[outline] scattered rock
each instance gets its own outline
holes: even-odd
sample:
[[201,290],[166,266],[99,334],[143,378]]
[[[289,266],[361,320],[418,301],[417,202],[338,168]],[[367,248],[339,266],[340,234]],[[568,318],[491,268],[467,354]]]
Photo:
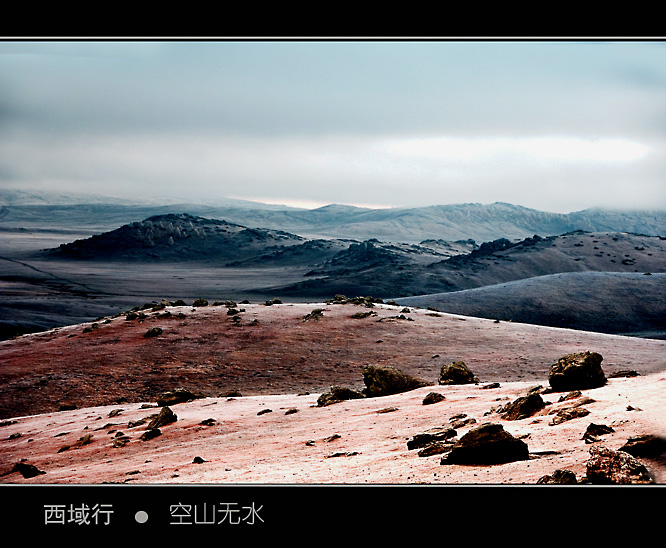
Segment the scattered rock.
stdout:
[[565,395],[561,396],[558,401],[558,402],[562,402],[571,400],[580,397],[583,393],[579,390],[574,390]]
[[47,473],[40,470],[34,465],[20,462],[15,464],[11,471],[20,473],[23,477],[27,479],[41,475]]
[[564,409],[557,411],[555,415],[549,424],[552,425],[557,425],[567,421],[586,416],[590,413],[587,409],[580,407],[570,408]]
[[273,412],[272,411],[272,409],[267,409],[269,408],[261,410],[257,413],[257,415],[261,415],[269,413]]
[[326,458],[345,457],[354,456],[360,454],[356,451],[352,451],[348,452],[336,452],[326,456]]
[[505,420],[519,420],[533,415],[545,407],[545,403],[540,394],[533,392],[525,396],[520,397],[502,408],[501,414]]
[[162,328],[158,327],[150,327],[144,335],[144,337],[155,337],[161,335],[163,332]]
[[666,455],[666,439],[658,436],[650,435],[644,435],[631,437],[628,440],[619,450],[630,454],[635,457],[642,457],[651,459],[662,458]]
[[207,462],[207,461],[202,458],[198,456],[195,456],[192,462],[195,464],[201,464]]
[[363,393],[368,397],[378,397],[400,393],[431,385],[430,383],[407,374],[390,366],[375,366],[369,365],[364,367],[362,371],[366,387]]
[[430,443],[418,451],[418,457],[427,457],[440,454],[447,453],[453,448],[455,442],[448,442],[437,441]]
[[425,405],[434,404],[442,401],[445,400],[445,396],[443,394],[436,392],[429,392],[424,398],[422,403]]
[[427,430],[425,432],[414,435],[407,443],[408,450],[419,449],[435,442],[440,442],[454,438],[457,434],[455,429],[448,427],[440,427]]
[[578,483],[575,473],[569,470],[556,469],[552,475],[547,475],[543,476],[537,480],[537,484],[559,484],[572,485]]
[[500,388],[500,383],[498,382],[494,382],[485,385],[480,388],[485,389],[491,389]]
[[217,421],[211,417],[200,422],[199,424],[205,426],[212,426],[218,423],[217,422]]
[[169,407],[165,405],[162,409],[159,414],[155,415],[150,422],[147,428],[149,430],[153,429],[157,429],[171,423],[176,421],[177,417]]
[[450,364],[446,364],[442,366],[438,382],[440,385],[463,384],[475,384],[479,382],[479,380],[466,365],[463,361],[457,361]]
[[338,386],[333,386],[328,393],[321,394],[317,401],[317,405],[321,407],[337,403],[347,400],[365,398],[364,394],[355,390],[349,388]]
[[636,377],[640,375],[636,370],[621,370],[612,373],[608,375],[608,378],[619,378],[632,377]]
[[148,428],[139,438],[143,441],[147,441],[154,438],[159,436],[163,434],[159,428]]
[[130,439],[129,437],[125,435],[121,435],[121,436],[114,437],[112,444],[113,448],[119,448],[124,447],[128,442],[129,444]]
[[168,391],[160,395],[157,399],[157,406],[163,407],[180,403],[191,401],[196,399],[200,399],[206,397],[202,394],[198,393],[194,393],[184,388],[174,388],[174,391]]
[[387,407],[389,408],[384,408],[377,410],[377,413],[380,414],[388,413],[396,411],[398,411],[398,408],[396,407]]
[[529,451],[526,443],[505,431],[502,425],[493,423],[484,423],[468,432],[457,441],[449,453],[442,458],[441,464],[482,464],[486,465],[499,464],[521,460],[527,460],[529,456]]
[[600,387],[606,383],[606,378],[601,366],[603,358],[599,353],[595,352],[585,351],[585,352],[569,354],[560,358],[557,363],[551,366],[549,370],[548,377],[549,383],[553,390],[558,391],[566,391],[588,389]]
[[285,411],[285,415],[293,414],[298,412],[298,409],[293,407],[290,408],[289,408]]
[[325,442],[330,442],[341,438],[341,435],[340,435],[336,433],[324,439]]
[[307,321],[312,320],[317,321],[324,316],[323,314],[323,310],[319,308],[315,308],[317,309],[314,309],[303,318],[303,321]]
[[240,391],[236,390],[229,390],[229,391],[222,393],[220,393],[218,397],[242,397],[242,395]]
[[582,439],[587,443],[593,443],[599,441],[599,436],[610,433],[614,432],[613,428],[606,425],[600,424],[590,423],[587,428],[584,434]]
[[655,483],[649,470],[633,456],[623,451],[615,451],[602,446],[593,446],[590,450],[590,457],[586,464],[586,469],[587,479],[590,483],[597,484],[646,484]]

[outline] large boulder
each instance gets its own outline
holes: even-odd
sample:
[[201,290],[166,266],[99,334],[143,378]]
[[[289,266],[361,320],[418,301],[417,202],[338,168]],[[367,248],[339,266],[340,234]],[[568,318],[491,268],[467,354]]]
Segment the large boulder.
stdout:
[[457,361],[450,364],[446,364],[442,366],[438,382],[440,385],[461,384],[474,384],[479,382],[479,380],[472,372],[463,361]]
[[422,380],[389,366],[377,366],[369,365],[364,367],[362,371],[365,385],[364,394],[368,397],[376,397],[390,395],[405,392],[433,384]]
[[551,388],[555,391],[566,391],[595,388],[600,387],[606,384],[606,377],[601,366],[603,358],[599,353],[595,352],[586,351],[584,352],[568,354],[560,358],[557,363],[551,366],[549,370],[548,377]]
[[602,446],[593,446],[590,450],[590,457],[586,464],[586,471],[587,479],[590,483],[597,484],[648,484],[655,482],[649,470],[633,456],[623,451],[615,451]]
[[459,439],[448,454],[441,459],[441,464],[462,464],[483,465],[498,464],[529,459],[529,454],[528,446],[524,442],[505,431],[502,425],[494,423],[485,423],[468,432]]

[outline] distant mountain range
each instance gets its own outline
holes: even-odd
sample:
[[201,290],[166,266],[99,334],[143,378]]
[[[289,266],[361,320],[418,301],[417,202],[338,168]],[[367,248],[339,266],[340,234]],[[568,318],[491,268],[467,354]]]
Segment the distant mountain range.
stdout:
[[[97,203],[33,203],[37,198],[9,196],[0,192],[0,230],[17,245],[29,233],[47,232],[57,248],[21,255],[19,262],[2,254],[5,264],[23,268],[21,276],[0,276],[9,284],[45,284],[44,280],[34,280],[36,269],[44,276],[57,273],[57,290],[75,300],[78,315],[95,300],[76,296],[83,286],[110,299],[117,270],[125,272],[119,303],[134,294],[132,272],[155,272],[155,285],[148,286],[144,275],[137,293],[174,294],[217,288],[222,279],[227,296],[238,290],[250,298],[282,297],[286,300],[320,302],[336,295],[378,297],[410,306],[431,307],[447,312],[569,328],[664,338],[666,331],[666,212],[592,209],[566,214],[548,213],[506,203],[440,205],[418,208],[368,209],[334,204],[311,210],[236,201],[212,205]],[[87,279],[82,262],[96,261],[96,277]],[[196,269],[198,284],[181,273],[191,269]],[[8,299],[7,312],[19,301]],[[231,285],[236,276],[243,287]]]
[[177,213],[222,220],[248,227],[286,231],[307,238],[337,238],[359,240],[375,239],[385,242],[417,244],[427,240],[455,241],[471,239],[477,242],[491,241],[500,238],[519,240],[535,235],[550,236],[578,230],[628,232],[653,236],[666,235],[666,210],[618,211],[596,208],[565,214],[545,212],[505,203],[482,204],[474,203],[407,208],[371,209],[332,204],[316,209],[302,209],[237,200],[227,200],[223,203],[206,204],[106,203],[99,199],[76,203],[74,197],[58,199],[54,196],[40,201],[38,196],[33,197],[1,191],[0,199],[0,228],[64,227],[69,226],[88,227],[92,234],[115,229],[122,225],[158,215]]

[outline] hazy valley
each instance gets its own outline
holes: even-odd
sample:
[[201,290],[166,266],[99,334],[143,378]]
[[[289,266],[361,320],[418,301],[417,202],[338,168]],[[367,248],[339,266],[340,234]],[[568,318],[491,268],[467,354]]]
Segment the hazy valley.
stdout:
[[541,212],[507,204],[467,204],[409,209],[372,210],[332,205],[311,211],[245,202],[214,206],[198,206],[102,203],[35,203],[35,197],[6,196],[0,223],[3,238],[0,317],[5,337],[89,320],[119,312],[146,302],[198,298],[260,301],[275,297],[294,302],[321,301],[339,294],[350,296],[368,295],[409,305],[489,318],[604,332],[661,338],[666,330],[665,317],[666,217],[663,212],[617,212],[590,210],[564,215]]

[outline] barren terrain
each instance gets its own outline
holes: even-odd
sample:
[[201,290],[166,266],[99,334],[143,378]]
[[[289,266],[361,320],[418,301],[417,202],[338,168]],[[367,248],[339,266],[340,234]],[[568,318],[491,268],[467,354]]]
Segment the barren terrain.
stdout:
[[[123,315],[20,337],[0,343],[2,367],[0,382],[0,464],[2,483],[33,484],[165,483],[334,484],[530,484],[558,469],[568,469],[583,479],[591,446],[602,445],[618,450],[633,435],[665,435],[666,342],[466,317],[378,303],[371,307],[349,304],[229,304],[213,306],[176,306],[142,311],[146,318],[128,319]],[[407,447],[408,439],[428,429],[452,424],[456,417],[470,421],[457,426],[457,437],[484,422],[501,423],[506,431],[528,443],[530,459],[498,465],[441,465],[441,455],[422,456]],[[587,350],[601,353],[608,384],[582,392],[579,401],[590,414],[553,425],[554,411],[574,405],[555,392],[545,392],[546,407],[531,417],[507,421],[496,409],[539,385],[548,388],[548,369],[561,355]],[[433,384],[399,394],[346,401],[323,407],[317,405],[318,396],[335,386],[363,389],[362,367],[369,364],[392,366]],[[202,395],[199,399],[170,406],[178,420],[162,427],[160,436],[147,440],[140,439],[147,426],[135,423],[158,412],[157,397],[180,386]],[[462,359],[479,378],[478,384],[437,385],[442,364]],[[658,483],[664,483],[666,466],[662,460],[643,460]],[[607,425],[611,431],[591,441],[582,439],[590,423]],[[34,465],[42,474],[27,479],[13,469],[18,461]],[[423,405],[425,395],[438,391],[445,399],[432,405]],[[612,377],[613,372],[634,370],[639,376]],[[162,329],[153,337],[144,336],[153,326]]]

